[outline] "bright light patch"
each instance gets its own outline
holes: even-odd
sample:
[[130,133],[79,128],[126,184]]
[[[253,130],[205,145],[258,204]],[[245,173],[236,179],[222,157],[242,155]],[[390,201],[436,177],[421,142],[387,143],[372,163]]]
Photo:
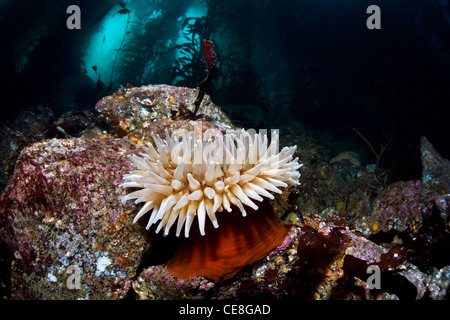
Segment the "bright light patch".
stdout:
[[206,16],[207,12],[207,7],[201,4],[200,1],[195,1],[192,6],[189,7],[186,12],[186,17],[201,17]]
[[[112,70],[113,63],[118,49],[119,49],[126,30],[128,14],[117,14],[118,8],[114,7],[101,22],[99,29],[92,37],[83,59],[86,66],[88,76],[95,82],[97,82],[98,78],[91,66],[97,66],[97,71],[105,85],[108,86]],[[112,81],[114,82],[118,74],[114,73]]]

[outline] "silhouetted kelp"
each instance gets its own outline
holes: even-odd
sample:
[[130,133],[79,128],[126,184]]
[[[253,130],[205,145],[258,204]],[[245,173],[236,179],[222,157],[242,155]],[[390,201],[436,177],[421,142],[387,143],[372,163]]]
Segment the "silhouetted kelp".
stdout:
[[205,79],[200,82],[198,86],[199,92],[197,97],[194,103],[195,108],[194,115],[196,115],[201,102],[202,101],[207,88],[211,82],[214,77],[216,76],[219,69],[217,65],[218,60],[217,59],[217,55],[215,51],[214,52],[214,47],[213,42],[209,40],[201,39],[201,43],[203,55],[207,66],[207,75]]
[[198,84],[198,93],[195,101],[194,102],[194,112],[190,111],[184,103],[180,103],[179,106],[178,115],[172,115],[175,117],[180,119],[184,119],[195,120],[206,117],[202,114],[197,114],[198,110],[206,92],[206,90],[214,77],[216,76],[219,69],[217,64],[218,60],[217,55],[214,49],[214,45],[211,40],[201,39],[201,44],[203,56],[207,67],[207,74],[205,78]]
[[380,147],[380,152],[377,153],[371,143],[355,128],[352,129],[367,143],[367,144],[376,158],[376,162],[374,174],[378,177],[379,177],[379,166],[381,158],[384,153],[388,148],[392,141],[395,135],[395,131],[390,138],[385,135],[387,141],[386,145],[381,144]]
[[[211,34],[215,31],[215,24],[207,17],[187,17],[184,20],[180,30],[182,37],[187,41],[174,47],[182,55],[176,58],[173,66],[171,69],[169,82],[181,86],[191,87],[197,84],[200,80],[202,75],[201,71],[203,67],[202,54],[201,50],[199,50],[199,38],[209,38]],[[200,40],[200,47],[202,44]]]
[[113,17],[117,14],[127,14],[127,19],[124,33],[119,47],[116,52],[115,58],[113,61],[113,63],[110,76],[110,86],[111,88],[113,81],[112,83],[113,76],[115,69],[116,62],[121,51],[125,40],[127,35],[131,32],[128,30],[130,22],[130,13],[131,11],[123,5],[121,5],[122,9],[121,9],[114,14]]
[[176,6],[169,2],[158,2],[155,11],[159,14],[151,14],[151,11],[144,12],[142,18],[130,20],[129,30],[130,34],[123,45],[117,64],[118,81],[122,84],[130,83],[136,86],[154,83],[159,83],[176,84],[171,81],[171,69],[174,63],[175,53],[181,46],[174,43],[179,34],[180,23],[176,19],[180,16],[187,10],[188,3]]

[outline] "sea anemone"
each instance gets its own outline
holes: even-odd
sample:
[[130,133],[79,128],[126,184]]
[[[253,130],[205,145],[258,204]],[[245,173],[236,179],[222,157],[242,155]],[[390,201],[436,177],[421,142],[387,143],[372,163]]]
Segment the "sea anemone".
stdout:
[[[293,158],[296,147],[286,147],[279,151],[278,144],[278,134],[274,129],[269,145],[267,135],[243,130],[224,133],[209,129],[203,133],[199,130],[189,131],[183,130],[170,136],[166,129],[166,140],[152,134],[154,145],[143,146],[145,153],[129,156],[137,170],[125,175],[122,187],[140,188],[122,197],[122,201],[134,199],[136,203],[144,202],[143,206],[134,218],[133,223],[152,209],[146,229],[157,223],[156,233],[164,228],[164,235],[168,235],[171,228],[177,220],[176,236],[179,236],[184,225],[184,237],[189,237],[193,220],[197,217],[199,234],[204,237],[207,216],[214,228],[219,228],[219,222],[224,221],[226,230],[230,231],[236,223],[242,224],[236,229],[241,229],[246,225],[246,220],[228,223],[229,218],[221,220],[220,215],[229,215],[237,207],[244,218],[249,211],[254,215],[267,215],[256,220],[263,222],[267,235],[257,231],[258,237],[253,237],[255,242],[252,247],[267,238],[271,238],[271,247],[279,245],[288,231],[283,224],[281,235],[274,238],[275,228],[281,224],[266,219],[274,214],[259,212],[259,207],[254,201],[262,202],[264,198],[274,199],[273,193],[283,193],[279,188],[299,184],[300,174],[298,170],[302,165],[298,163],[298,158]],[[270,211],[268,206],[261,203],[265,207],[264,212]],[[256,226],[247,232],[255,232]],[[228,247],[226,255],[231,256]],[[261,251],[256,255],[261,258]],[[215,244],[221,241],[214,239]],[[240,254],[234,251],[231,255]],[[221,234],[219,230],[213,233]]]

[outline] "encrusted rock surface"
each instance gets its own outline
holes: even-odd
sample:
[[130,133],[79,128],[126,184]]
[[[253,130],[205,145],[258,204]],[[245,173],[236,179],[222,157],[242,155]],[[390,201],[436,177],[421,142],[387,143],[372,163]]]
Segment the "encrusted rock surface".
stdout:
[[422,167],[423,167],[422,172],[423,194],[424,195],[431,193],[447,193],[450,188],[450,161],[440,156],[440,155],[431,144],[426,137],[421,137],[420,144]]
[[[164,127],[170,126],[172,122],[182,120],[188,120],[189,115],[186,113],[194,111],[193,104],[197,96],[198,90],[189,88],[164,85],[149,85],[141,87],[123,88],[116,91],[113,95],[105,97],[97,103],[96,109],[99,114],[99,121],[107,124],[112,132],[117,136],[121,137],[126,135],[131,132],[154,125],[152,122],[162,122],[166,124]],[[204,120],[224,130],[234,128],[228,117],[221,109],[212,103],[210,96],[206,94],[199,108],[198,113],[204,115]]]
[[[130,216],[135,208],[126,204],[121,204],[119,200],[122,175],[132,168],[125,156],[129,151],[135,149],[135,144],[119,139],[73,139],[67,140],[53,139],[31,145],[23,150],[18,160],[13,178],[3,194],[0,202],[1,240],[7,243],[11,254],[15,257],[11,267],[11,299],[101,299],[124,298],[130,287],[144,253],[149,244],[149,238],[139,225],[132,224]],[[67,282],[71,274],[69,266],[80,267],[80,289],[68,289]]]
[[359,226],[357,230],[369,235],[375,232],[395,230],[401,232],[407,231],[413,235],[419,230],[422,220],[420,204],[422,188],[422,183],[418,180],[404,181],[396,182],[390,185],[375,198],[372,204],[372,211],[370,216],[362,216],[356,224]]

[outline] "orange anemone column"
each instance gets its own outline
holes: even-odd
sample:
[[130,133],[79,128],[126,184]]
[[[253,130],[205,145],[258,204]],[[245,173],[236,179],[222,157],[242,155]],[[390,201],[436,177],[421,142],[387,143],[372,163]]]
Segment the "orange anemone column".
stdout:
[[180,239],[180,245],[175,255],[168,263],[167,270],[173,275],[185,279],[191,278],[199,275],[215,281],[228,279],[232,277],[243,267],[263,258],[283,242],[292,225],[280,220],[275,214],[273,209],[267,201],[262,201],[257,211],[246,208],[247,216],[243,217],[239,209],[234,206],[231,212],[224,211],[216,214],[219,224],[219,229],[214,229],[211,223],[207,225],[205,236],[201,236],[196,228],[192,228],[189,238]]

